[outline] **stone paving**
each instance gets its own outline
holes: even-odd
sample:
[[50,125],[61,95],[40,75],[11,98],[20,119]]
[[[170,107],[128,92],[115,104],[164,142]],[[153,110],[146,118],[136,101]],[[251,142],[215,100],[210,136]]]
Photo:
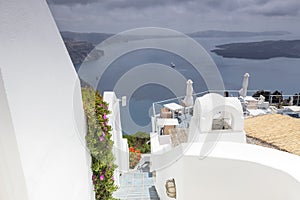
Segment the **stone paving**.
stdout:
[[124,173],[120,178],[120,186],[119,190],[114,193],[114,197],[123,200],[159,200],[154,184],[154,181],[151,173],[149,172],[144,172],[136,170],[126,173]]

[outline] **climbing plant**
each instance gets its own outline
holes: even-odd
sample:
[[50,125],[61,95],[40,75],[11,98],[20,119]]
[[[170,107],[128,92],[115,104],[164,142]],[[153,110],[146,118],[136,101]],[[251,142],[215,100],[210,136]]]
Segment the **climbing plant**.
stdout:
[[93,173],[92,178],[91,176],[94,186],[95,196],[96,200],[114,200],[113,195],[112,197],[113,192],[117,190],[117,186],[115,185],[113,176],[115,168],[117,167],[114,163],[115,158],[112,152],[113,142],[111,139],[111,132],[112,128],[108,124],[108,120],[107,116],[110,112],[108,109],[108,104],[104,102],[102,97],[97,90],[96,93],[93,88],[85,87],[82,90],[82,94],[84,111],[86,116],[87,124],[87,129],[86,142],[92,158],[91,168]]

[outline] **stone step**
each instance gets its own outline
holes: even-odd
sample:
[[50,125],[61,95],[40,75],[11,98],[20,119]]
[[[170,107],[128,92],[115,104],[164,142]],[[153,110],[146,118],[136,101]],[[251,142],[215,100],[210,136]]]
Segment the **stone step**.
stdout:
[[149,172],[131,171],[133,172],[124,173],[120,178],[120,186],[119,190],[114,193],[114,197],[123,200],[159,200],[154,184],[154,181],[151,173]]

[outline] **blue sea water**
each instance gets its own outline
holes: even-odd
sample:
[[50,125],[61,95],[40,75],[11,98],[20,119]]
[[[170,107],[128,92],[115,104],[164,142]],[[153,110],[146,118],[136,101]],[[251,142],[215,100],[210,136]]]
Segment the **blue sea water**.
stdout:
[[[300,59],[284,58],[275,58],[264,60],[225,58],[210,52],[217,45],[236,42],[247,42],[269,40],[292,39],[300,39],[300,36],[291,34],[292,35],[261,37],[239,38],[194,38],[197,42],[203,46],[212,58],[216,65],[224,81],[225,88],[229,90],[238,90],[241,88],[243,75],[247,72],[250,74],[249,85],[249,90],[259,90],[263,89],[272,91],[277,90],[282,91],[286,94],[300,93],[300,88],[299,84],[300,78]],[[157,63],[169,66],[173,62],[176,66],[173,70],[181,74],[187,79],[192,79],[195,93],[206,91],[207,87],[202,77],[188,61],[172,53],[160,50],[148,49],[142,50],[134,51],[122,56],[113,62],[106,70],[100,78],[98,88],[101,92],[114,90],[115,85],[122,76],[132,69],[146,63]],[[127,107],[121,109],[122,126],[125,133],[131,134],[141,130],[150,132],[150,119],[152,103],[158,101],[175,97],[174,93],[166,87],[155,83],[140,85],[135,91],[131,91],[132,95],[121,93],[117,94],[118,98],[126,94],[128,101]],[[166,74],[163,78],[172,80],[170,87],[179,87],[175,78]],[[91,66],[90,76],[94,78],[95,74]],[[149,76],[149,74],[139,74],[139,78]],[[179,96],[185,95],[185,90],[183,89]],[[133,121],[134,126],[127,121]],[[135,82],[133,77],[131,81]]]

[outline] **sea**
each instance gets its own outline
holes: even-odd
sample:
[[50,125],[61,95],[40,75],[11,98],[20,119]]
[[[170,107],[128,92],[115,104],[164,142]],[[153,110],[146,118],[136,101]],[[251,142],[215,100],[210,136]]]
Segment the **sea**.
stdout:
[[[269,40],[287,40],[300,39],[300,34],[287,34],[289,35],[273,36],[239,37],[209,38],[192,38],[204,48],[211,57],[220,73],[226,90],[240,90],[242,86],[243,76],[246,73],[250,73],[248,90],[260,90],[281,91],[285,94],[291,94],[300,93],[300,59],[294,58],[274,58],[262,60],[233,58],[225,58],[210,51],[215,49],[217,45],[241,42],[253,42]],[[157,83],[155,78],[156,74],[143,73],[138,73],[138,77],[133,77],[129,80],[128,85],[136,85],[132,87],[132,91],[115,91],[118,98],[126,95],[127,101],[126,106],[120,108],[121,112],[122,129],[125,134],[133,134],[139,131],[151,132],[152,103],[163,100],[185,95],[185,85],[178,85],[177,77],[167,74],[161,78],[165,84]],[[123,78],[135,68],[146,64],[150,65],[153,63],[171,67],[171,63],[176,66],[172,69],[186,79],[190,79],[193,81],[194,93],[200,93],[208,89],[203,78],[187,60],[170,52],[154,49],[142,49],[125,54],[112,62],[106,70],[102,73],[101,77],[96,76],[98,84],[98,89],[101,93],[114,90],[119,80]],[[95,72],[91,66],[90,71],[84,76],[95,80]],[[134,83],[136,79],[141,80],[148,80],[142,84],[140,82]],[[171,88],[181,88],[175,93]],[[164,72],[157,69],[157,76]],[[126,81],[122,84],[126,87]],[[92,66],[94,61],[90,61]]]

